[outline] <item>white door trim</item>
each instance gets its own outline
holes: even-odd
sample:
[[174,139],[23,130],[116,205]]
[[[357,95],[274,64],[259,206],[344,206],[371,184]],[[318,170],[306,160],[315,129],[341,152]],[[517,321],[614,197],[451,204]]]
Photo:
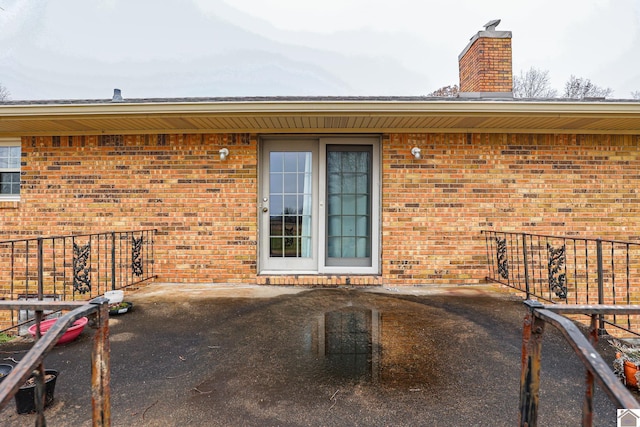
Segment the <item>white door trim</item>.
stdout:
[[[267,137],[262,139],[259,162],[259,187],[258,214],[259,218],[258,247],[258,274],[341,274],[368,274],[377,275],[381,272],[381,138],[376,136],[308,137],[283,137]],[[326,228],[327,224],[326,209],[326,179],[327,145],[368,145],[372,147],[371,196],[371,266],[326,266]],[[309,150],[312,154],[313,193],[312,226],[312,257],[309,263],[298,258],[286,257],[276,259],[270,256],[270,219],[269,212],[263,212],[264,208],[269,208],[269,155],[271,151],[299,152]]]

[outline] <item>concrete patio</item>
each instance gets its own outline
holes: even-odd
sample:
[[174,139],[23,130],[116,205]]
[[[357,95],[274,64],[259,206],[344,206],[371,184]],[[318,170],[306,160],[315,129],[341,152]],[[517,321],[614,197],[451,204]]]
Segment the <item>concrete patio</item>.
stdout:
[[[458,425],[489,426],[515,425],[518,419],[521,336],[524,308],[521,298],[491,286],[455,287],[355,288],[314,289],[290,287],[153,284],[125,295],[135,305],[132,312],[110,319],[111,345],[111,405],[113,426],[449,426]],[[579,425],[584,391],[584,369],[560,334],[550,327],[545,332],[542,363],[539,425],[570,426]],[[45,361],[45,367],[59,370],[54,403],[45,412],[49,426],[87,426],[91,424],[90,357],[92,330],[86,329],[77,341],[55,348]],[[615,425],[617,411],[598,388],[595,397],[595,425]],[[12,402],[0,412],[0,423],[4,426],[34,425],[34,415],[17,415]],[[19,360],[31,343],[21,340],[0,346],[1,357]],[[368,337],[369,353],[364,355],[357,351],[359,337]],[[605,360],[612,360],[613,352],[606,343],[598,344]],[[356,346],[356,352],[340,351],[335,342]]]

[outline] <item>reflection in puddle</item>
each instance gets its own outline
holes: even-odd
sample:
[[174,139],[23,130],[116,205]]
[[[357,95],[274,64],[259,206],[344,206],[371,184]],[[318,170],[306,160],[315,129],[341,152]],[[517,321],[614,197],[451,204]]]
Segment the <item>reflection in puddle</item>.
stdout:
[[351,307],[345,308],[325,313],[318,321],[317,336],[317,352],[320,356],[324,356],[327,367],[329,371],[344,378],[377,382],[379,374],[379,313],[374,310]]
[[412,388],[419,388],[434,381],[440,375],[439,366],[429,334],[432,329],[423,327],[417,328],[415,314],[409,311],[397,311],[381,312],[375,309],[350,306],[324,313],[317,320],[313,340],[316,354],[322,357],[326,371],[342,378],[392,386],[406,386]]

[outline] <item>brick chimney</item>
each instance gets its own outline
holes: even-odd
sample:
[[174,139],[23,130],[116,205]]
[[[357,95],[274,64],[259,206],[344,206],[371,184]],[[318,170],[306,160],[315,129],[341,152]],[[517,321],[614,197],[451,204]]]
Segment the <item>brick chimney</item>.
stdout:
[[460,97],[512,97],[513,84],[512,73],[512,52],[511,41],[512,35],[511,31],[496,31],[496,27],[501,21],[497,19],[485,24],[485,31],[480,31],[471,38],[468,44],[459,56]]

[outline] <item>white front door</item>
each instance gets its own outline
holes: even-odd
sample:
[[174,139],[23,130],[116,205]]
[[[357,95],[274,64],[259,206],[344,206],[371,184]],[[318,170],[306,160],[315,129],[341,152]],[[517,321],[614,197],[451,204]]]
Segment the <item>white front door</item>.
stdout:
[[318,159],[318,149],[317,142],[312,140],[266,140],[264,144],[262,156],[261,238],[260,247],[262,270],[311,272],[317,270],[318,264],[317,237],[318,221],[317,217]]
[[380,209],[379,162],[379,137],[287,138],[265,139],[262,146],[260,214],[260,273],[291,273],[374,274],[379,273],[379,213]]

